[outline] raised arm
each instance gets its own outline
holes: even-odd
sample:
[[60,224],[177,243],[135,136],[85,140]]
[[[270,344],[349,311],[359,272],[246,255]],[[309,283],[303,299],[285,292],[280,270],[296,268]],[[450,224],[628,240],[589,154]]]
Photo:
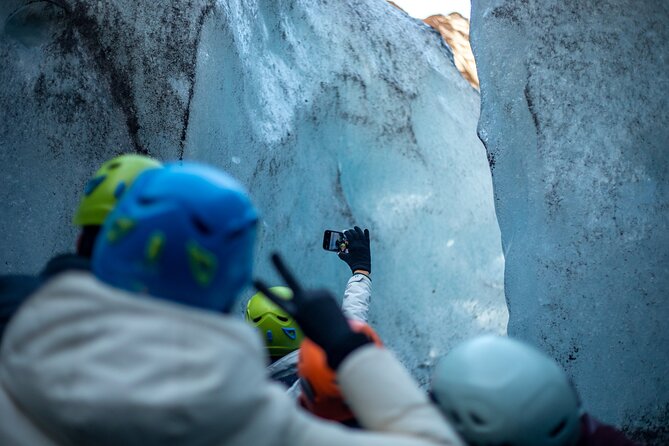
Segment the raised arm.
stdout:
[[368,228],[363,231],[360,227],[357,226],[344,232],[347,242],[347,251],[339,253],[339,257],[351,268],[352,276],[348,281],[344,294],[342,305],[342,310],[347,318],[367,322],[369,307],[371,299],[371,260],[370,237]]
[[300,425],[287,434],[290,440],[295,434],[305,444],[333,445],[337,444],[384,445],[464,445],[450,425],[420,389],[417,384],[395,357],[387,350],[374,346],[365,335],[353,332],[332,295],[324,290],[303,290],[287,269],[278,255],[273,255],[273,262],[294,293],[293,300],[287,301],[272,294],[262,282],[256,282],[257,288],[294,316],[305,334],[325,351],[329,366],[336,371],[344,397],[363,427],[376,432],[355,432],[330,423],[325,427],[299,412],[290,415],[286,425]]

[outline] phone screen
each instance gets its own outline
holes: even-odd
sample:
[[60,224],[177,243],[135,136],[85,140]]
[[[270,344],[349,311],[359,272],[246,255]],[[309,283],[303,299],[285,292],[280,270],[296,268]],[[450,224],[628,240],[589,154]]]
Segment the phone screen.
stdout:
[[323,243],[323,247],[325,250],[337,252],[346,250],[345,240],[346,240],[343,233],[338,231],[326,230],[324,233]]

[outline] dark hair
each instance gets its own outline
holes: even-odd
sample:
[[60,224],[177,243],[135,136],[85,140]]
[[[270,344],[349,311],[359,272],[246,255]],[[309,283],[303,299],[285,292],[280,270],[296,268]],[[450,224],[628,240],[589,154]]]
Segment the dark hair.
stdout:
[[77,243],[77,254],[83,257],[91,259],[96,239],[101,229],[101,225],[88,225],[83,227]]

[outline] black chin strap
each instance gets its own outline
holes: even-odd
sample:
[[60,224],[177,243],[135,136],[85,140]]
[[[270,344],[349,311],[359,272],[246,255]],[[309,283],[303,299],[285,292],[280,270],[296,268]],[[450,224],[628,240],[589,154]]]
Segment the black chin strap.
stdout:
[[77,243],[77,254],[83,257],[87,258],[91,258],[96,240],[101,229],[101,226],[97,225],[89,225],[83,227],[79,239]]

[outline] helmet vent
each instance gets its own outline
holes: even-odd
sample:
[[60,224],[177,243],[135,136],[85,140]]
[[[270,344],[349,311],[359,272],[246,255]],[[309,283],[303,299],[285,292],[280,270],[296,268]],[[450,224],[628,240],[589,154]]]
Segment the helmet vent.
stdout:
[[277,317],[280,321],[287,322],[290,320],[286,317],[277,315]]
[[111,164],[108,167],[109,170],[113,170],[119,167],[120,167],[121,163],[119,162],[115,162]]
[[90,179],[85,186],[84,190],[84,194],[87,196],[93,193],[94,190],[106,179],[106,175],[103,175]]
[[462,420],[458,413],[455,411],[451,410],[450,412],[449,410],[449,416],[454,423],[460,425],[462,424]]
[[475,413],[471,412],[467,415],[469,415],[469,417],[474,424],[478,426],[482,426],[486,424],[486,422],[479,416]]
[[558,436],[565,428],[567,424],[567,420],[563,419],[556,427],[552,429],[549,435],[552,439]]
[[143,206],[149,206],[153,204],[156,200],[152,198],[145,197],[141,197],[139,198],[138,199],[138,203]]
[[210,235],[212,232],[211,228],[200,219],[196,217],[192,217],[192,222],[193,224],[200,233],[204,235]]
[[282,328],[282,330],[286,336],[292,340],[295,340],[297,337],[297,333],[295,329],[293,328]]
[[262,318],[262,316],[259,316],[253,319],[254,324],[255,323],[259,322]]
[[241,236],[245,233],[248,228],[246,227],[235,230],[229,234],[228,234],[227,238],[231,240],[235,239]]

